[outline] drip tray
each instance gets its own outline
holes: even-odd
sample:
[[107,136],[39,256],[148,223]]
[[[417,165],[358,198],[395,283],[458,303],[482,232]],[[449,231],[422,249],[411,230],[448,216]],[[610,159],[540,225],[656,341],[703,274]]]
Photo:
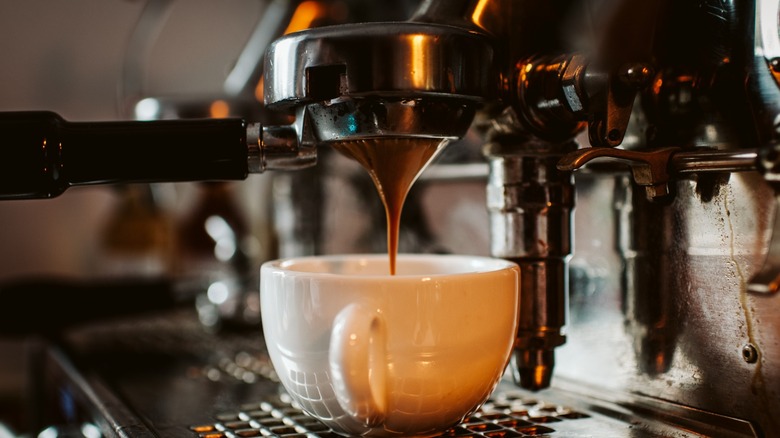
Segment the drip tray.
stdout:
[[[500,437],[545,436],[554,434],[557,428],[570,432],[581,427],[572,428],[569,423],[576,420],[591,419],[590,415],[563,406],[547,403],[520,393],[508,391],[497,391],[478,413],[468,418],[460,425],[449,430],[440,436],[447,437]],[[293,438],[316,437],[334,437],[339,436],[318,420],[307,415],[292,403],[289,396],[283,395],[258,403],[247,404],[234,411],[218,413],[215,417],[215,421],[207,424],[195,425],[189,428],[201,438],[230,438],[264,436]],[[592,423],[586,426],[594,427]]]
[[[304,413],[284,391],[265,351],[259,330],[215,335],[203,331],[192,311],[129,320],[85,328],[68,334],[61,344],[48,347],[43,353],[43,393],[41,405],[47,408],[42,427],[90,422],[100,427],[106,437],[236,438],[261,436],[290,437],[332,437],[337,435],[322,423]],[[696,411],[697,418],[687,411],[672,415],[662,409],[634,408],[628,404],[576,390],[576,385],[562,389],[558,379],[555,387],[535,394],[520,389],[505,379],[479,411],[442,435],[464,437],[652,437],[753,436],[750,424]]]

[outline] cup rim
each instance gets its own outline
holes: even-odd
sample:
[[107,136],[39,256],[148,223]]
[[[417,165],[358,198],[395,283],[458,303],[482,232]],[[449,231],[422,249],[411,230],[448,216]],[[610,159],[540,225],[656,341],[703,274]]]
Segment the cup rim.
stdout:
[[380,260],[388,261],[388,254],[338,254],[292,257],[271,260],[262,264],[261,270],[272,270],[276,272],[282,272],[286,275],[304,275],[311,278],[334,277],[369,279],[373,278],[388,281],[396,279],[433,278],[472,275],[485,275],[509,269],[519,269],[517,264],[508,260],[486,256],[454,254],[428,254],[398,253],[397,258],[397,265],[400,262],[431,259],[442,260],[448,260],[453,263],[470,263],[474,265],[474,269],[461,271],[429,274],[416,273],[412,274],[396,273],[396,275],[356,274],[358,273],[343,274],[327,272],[314,272],[289,269],[294,264],[316,261],[332,261],[361,259],[375,262]]

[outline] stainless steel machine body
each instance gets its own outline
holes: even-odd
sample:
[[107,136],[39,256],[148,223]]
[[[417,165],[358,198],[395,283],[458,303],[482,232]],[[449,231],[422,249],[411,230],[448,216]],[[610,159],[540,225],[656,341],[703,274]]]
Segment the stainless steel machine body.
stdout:
[[[609,1],[424,1],[409,23],[373,23],[318,29],[289,35],[273,43],[266,58],[265,99],[270,108],[294,109],[303,132],[316,144],[376,136],[466,138],[464,151],[481,141],[487,168],[470,158],[434,166],[406,207],[414,211],[409,227],[415,237],[406,250],[438,251],[455,249],[461,234],[449,227],[430,193],[447,184],[460,183],[459,196],[487,204],[487,213],[469,217],[491,239],[473,249],[517,261],[523,269],[521,324],[512,368],[519,385],[534,390],[556,387],[619,404],[635,415],[652,416],[692,430],[722,425],[724,436],[741,434],[728,426],[731,420],[750,422],[749,434],[772,436],[780,433],[779,336],[777,245],[780,227],[775,226],[778,122],[780,93],[774,71],[780,69],[777,2]],[[308,184],[296,174],[281,179],[279,211],[289,214],[281,225],[318,223],[317,229],[281,229],[282,254],[372,249],[362,237],[382,231],[383,222],[354,227],[352,235],[328,232],[334,203],[344,202],[331,189],[370,184],[331,154],[321,150],[317,176],[323,201],[308,206],[295,201],[295,192]],[[367,211],[362,195],[352,211]],[[487,185],[486,193],[470,190]]]

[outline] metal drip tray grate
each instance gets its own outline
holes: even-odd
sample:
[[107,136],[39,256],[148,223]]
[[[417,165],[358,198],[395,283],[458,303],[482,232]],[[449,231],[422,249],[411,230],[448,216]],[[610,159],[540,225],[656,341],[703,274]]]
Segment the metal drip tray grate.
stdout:
[[[225,333],[217,335],[203,332],[192,312],[185,311],[81,328],[68,336],[68,354],[58,348],[48,348],[46,356],[46,385],[54,395],[69,393],[83,416],[101,424],[106,436],[192,438],[234,438],[264,436],[317,438],[338,436],[324,424],[306,414],[284,394],[265,350],[256,333]],[[502,381],[491,399],[475,414],[441,435],[467,437],[515,437],[519,436],[648,438],[667,437],[681,438],[709,436],[726,437],[758,436],[749,422],[645,397],[615,394],[600,388],[590,388],[556,377],[556,385],[540,394],[526,392],[507,380]],[[73,365],[72,356],[87,372]]]
[[[582,419],[591,418],[587,414],[565,407],[530,398],[524,395],[510,392],[497,392],[476,414],[466,419],[462,424],[447,431],[440,436],[475,437],[502,437],[545,436],[556,433],[556,424]],[[309,416],[292,404],[288,396],[282,395],[271,400],[245,405],[235,412],[226,412],[216,415],[213,423],[190,426],[190,429],[201,438],[229,438],[262,436],[283,437],[334,437],[339,436],[318,420]]]

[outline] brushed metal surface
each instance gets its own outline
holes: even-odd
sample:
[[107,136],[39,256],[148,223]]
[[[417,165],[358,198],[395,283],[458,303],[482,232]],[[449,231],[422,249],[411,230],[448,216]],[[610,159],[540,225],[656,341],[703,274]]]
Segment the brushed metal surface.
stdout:
[[[746,283],[765,258],[773,219],[774,193],[757,173],[741,173],[708,178],[682,180],[676,184],[677,196],[669,205],[650,205],[622,175],[589,173],[577,176],[576,238],[572,274],[571,319],[567,334],[569,342],[558,350],[558,375],[614,393],[643,396],[753,421],[768,437],[780,433],[780,423],[774,414],[780,411],[780,369],[772,365],[779,359],[778,338],[780,320],[776,297],[747,294]],[[759,353],[756,361],[750,364],[742,351],[748,343]]]

